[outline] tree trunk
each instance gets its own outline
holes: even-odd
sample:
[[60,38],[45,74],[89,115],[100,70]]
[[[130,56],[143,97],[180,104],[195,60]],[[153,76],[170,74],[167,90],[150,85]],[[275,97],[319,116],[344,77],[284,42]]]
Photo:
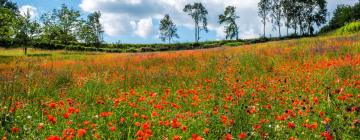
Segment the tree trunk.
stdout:
[[287,22],[286,28],[287,32],[287,36],[289,36],[289,24]]
[[195,30],[194,28],[195,32],[195,43],[197,43],[197,23],[195,23]]
[[279,23],[278,26],[279,38],[281,38],[281,25]]
[[25,45],[24,50],[24,54],[27,55],[27,47]]
[[266,38],[266,31],[265,33],[266,27],[266,21],[264,21],[263,26],[264,30],[263,28],[264,32],[264,36],[263,34],[264,38]]

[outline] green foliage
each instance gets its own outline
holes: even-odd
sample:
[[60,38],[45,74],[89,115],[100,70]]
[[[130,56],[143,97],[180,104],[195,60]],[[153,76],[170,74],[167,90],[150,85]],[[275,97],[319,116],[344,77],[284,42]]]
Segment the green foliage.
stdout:
[[346,5],[339,5],[333,14],[333,16],[328,25],[323,27],[320,31],[320,33],[324,34],[325,33],[330,32],[334,30],[342,27],[350,23],[355,21],[360,20],[360,1],[353,5],[354,6]]
[[235,47],[239,46],[244,45],[244,42],[230,42],[232,43],[228,43],[224,44],[224,46],[228,46]]
[[0,38],[3,39],[8,39],[10,38],[15,34],[16,30],[15,26],[14,26],[16,22],[16,13],[14,13],[11,9],[0,7]]
[[239,35],[238,28],[238,27],[236,23],[236,19],[240,18],[240,17],[236,15],[235,9],[237,9],[233,6],[229,6],[225,8],[224,14],[220,15],[219,16],[219,23],[222,24],[226,24],[225,28],[226,38],[227,39],[231,39],[236,37],[237,40]]
[[[200,37],[200,31],[202,30],[206,30],[204,31],[208,32],[207,25],[207,19],[208,11],[206,9],[202,4],[203,3],[194,3],[193,5],[189,4],[186,5],[183,10],[185,12],[192,17],[195,23],[195,42],[197,43],[199,41]],[[199,26],[199,23],[202,23],[202,26]]]
[[64,44],[68,44],[70,40],[71,41],[78,41],[76,40],[77,34],[75,33],[79,30],[80,16],[80,12],[76,10],[72,9],[70,9],[65,5],[63,4],[60,9],[55,9],[50,13],[43,14],[41,18],[43,22],[44,26],[44,28],[43,39],[48,41],[53,40],[59,40]]
[[103,36],[102,36],[104,31],[102,26],[100,22],[101,13],[99,12],[95,12],[88,15],[87,21],[81,21],[80,23],[80,27],[81,29],[79,33],[80,34],[79,36],[83,42],[85,42],[88,44],[92,44],[97,47],[101,47],[100,46],[103,41]]
[[179,38],[178,33],[177,35],[177,30],[176,26],[173,22],[169,15],[167,13],[162,20],[161,18],[159,30],[160,30],[160,39],[165,42],[167,39],[170,45],[171,39],[175,37],[175,38]]
[[266,23],[268,20],[268,16],[270,12],[271,6],[271,1],[269,0],[260,0],[260,2],[258,4],[258,15],[260,16],[261,20],[261,21],[263,24],[263,30],[264,32],[263,37],[267,36],[266,35],[265,29],[266,25]]
[[349,24],[342,27],[335,32],[338,34],[346,34],[359,33],[360,31],[360,22],[353,22]]

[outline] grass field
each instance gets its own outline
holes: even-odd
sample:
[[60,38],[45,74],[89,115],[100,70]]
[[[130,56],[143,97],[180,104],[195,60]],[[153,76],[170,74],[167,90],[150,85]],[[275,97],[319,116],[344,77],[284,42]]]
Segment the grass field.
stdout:
[[203,50],[194,50],[156,53],[114,54],[29,50],[29,56],[23,56],[21,49],[10,50],[0,49],[0,119],[1,123],[0,136],[4,139],[109,139],[155,139],[164,140],[237,139],[360,139],[360,34],[341,36],[328,36],[241,46],[237,47],[226,47]]

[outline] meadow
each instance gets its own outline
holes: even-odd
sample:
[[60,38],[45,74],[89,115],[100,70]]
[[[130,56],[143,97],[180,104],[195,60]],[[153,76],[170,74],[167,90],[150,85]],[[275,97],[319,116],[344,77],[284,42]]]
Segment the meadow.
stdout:
[[238,139],[288,139],[292,140],[313,139],[360,139],[360,34],[315,37],[231,47],[223,47],[210,49],[163,52],[115,54],[88,52],[29,50],[29,56],[22,55],[22,49],[0,49],[0,56],[0,136],[3,140],[10,139],[45,139],[49,140],[66,139],[136,139],[140,140],[153,139],[165,140]]

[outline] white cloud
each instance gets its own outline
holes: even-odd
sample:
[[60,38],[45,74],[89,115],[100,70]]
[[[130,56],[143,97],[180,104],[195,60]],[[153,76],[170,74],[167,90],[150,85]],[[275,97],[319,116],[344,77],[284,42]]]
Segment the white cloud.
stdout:
[[[156,36],[157,32],[152,32],[158,29],[153,24],[158,22],[162,18],[164,14],[169,14],[177,25],[179,27],[185,27],[190,29],[194,28],[193,21],[190,16],[183,12],[183,8],[187,3],[202,2],[209,12],[208,19],[209,30],[216,33],[216,37],[221,39],[225,38],[225,34],[223,32],[223,27],[218,24],[218,15],[222,13],[226,6],[232,5],[237,7],[237,14],[241,17],[238,21],[240,37],[243,38],[259,37],[262,33],[263,27],[257,14],[257,4],[260,0],[82,0],[79,6],[83,11],[88,12],[101,11],[103,16],[101,20],[104,25],[105,33],[111,36],[126,35],[136,35],[142,37]],[[348,0],[328,0],[329,6],[329,11],[332,12],[335,7],[334,4],[349,3]],[[277,32],[272,30],[272,26],[271,23],[267,23],[266,29],[267,31],[267,35],[277,36]],[[282,34],[286,33],[284,26],[282,29]]]
[[27,14],[28,11],[30,15],[32,19],[33,19],[38,16],[38,12],[36,7],[29,5],[24,5],[19,8],[20,14],[24,16],[26,14]]
[[152,18],[147,18],[145,19],[141,19],[137,24],[136,22],[136,26],[135,35],[145,38],[149,36],[149,35],[152,31],[153,26],[152,22]]

